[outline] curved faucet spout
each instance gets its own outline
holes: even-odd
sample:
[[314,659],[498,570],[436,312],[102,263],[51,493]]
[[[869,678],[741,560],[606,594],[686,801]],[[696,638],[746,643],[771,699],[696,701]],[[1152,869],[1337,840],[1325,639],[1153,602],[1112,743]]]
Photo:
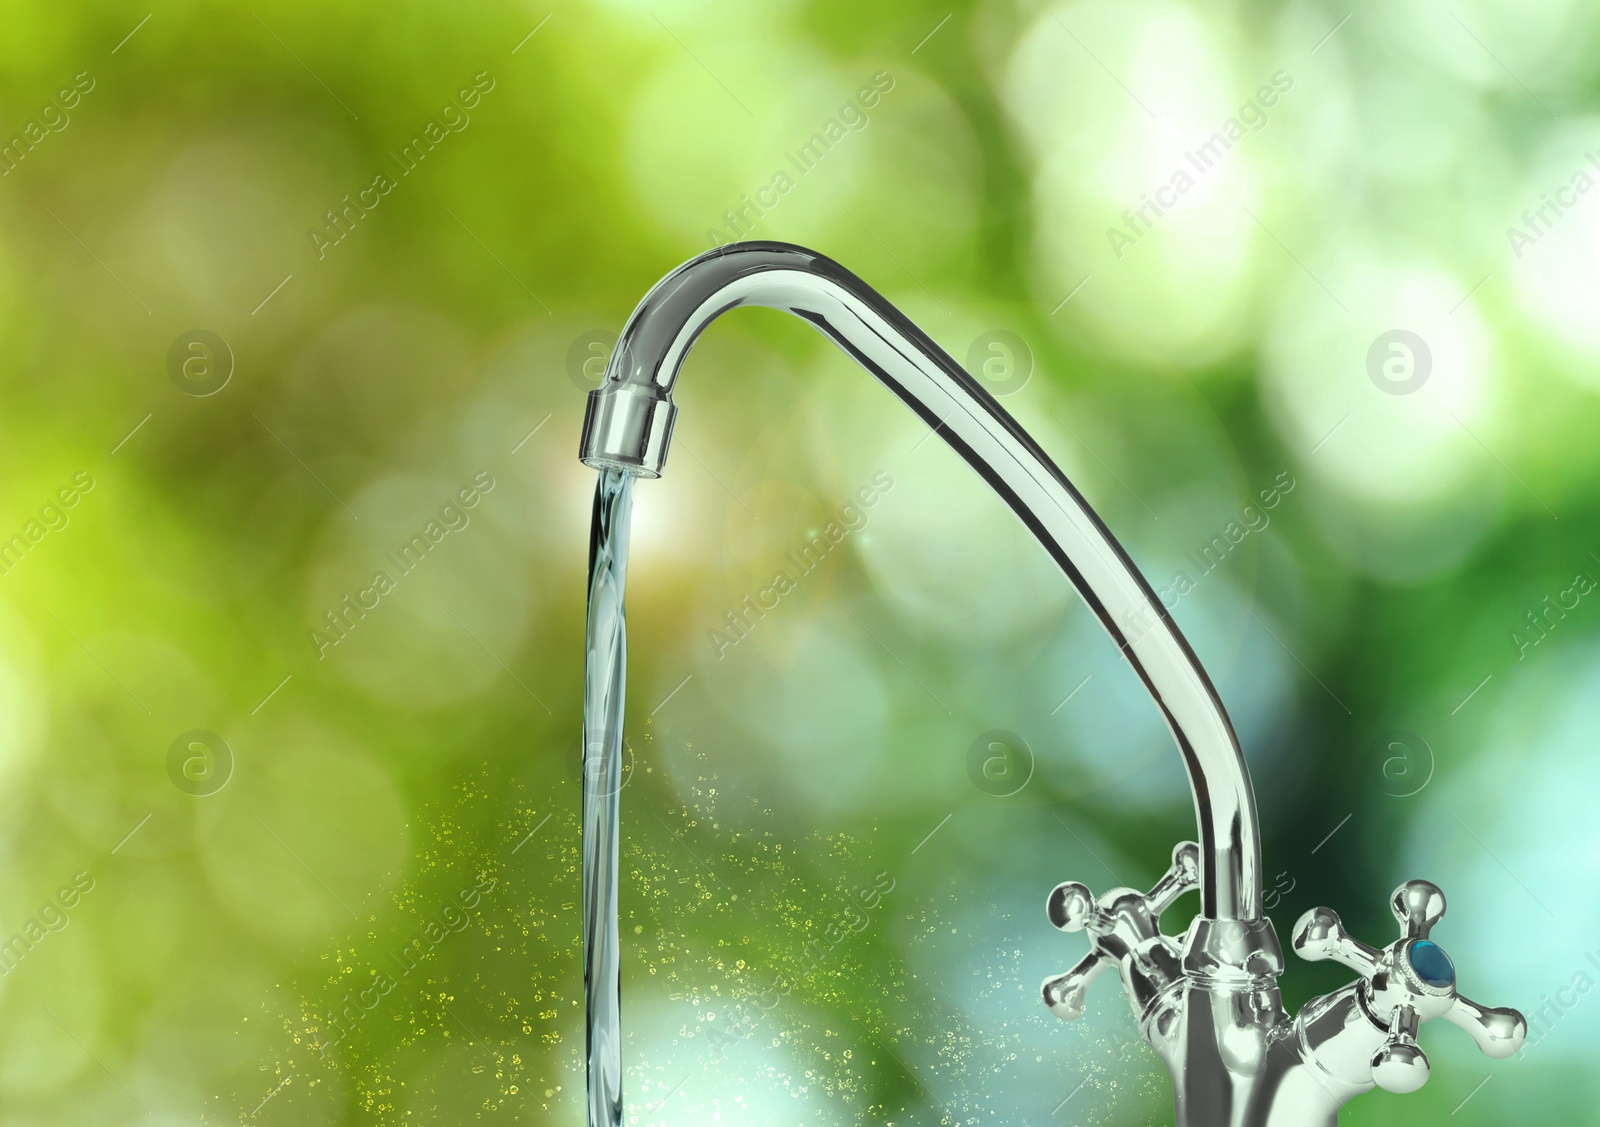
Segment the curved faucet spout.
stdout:
[[[802,247],[746,242],[707,253],[672,272],[647,295],[623,331],[603,384],[590,394],[581,444],[581,460],[599,471],[591,557],[584,730],[584,932],[590,1127],[622,1127],[616,924],[617,816],[624,752],[621,736],[625,642],[622,607],[631,478],[659,476],[666,461],[675,415],[671,392],[686,353],[711,319],[743,304],[784,309],[808,321],[876,377],[940,435],[1007,503],[1076,587],[1142,680],[1173,733],[1192,785],[1201,846],[1182,842],[1173,852],[1172,867],[1148,894],[1120,887],[1097,897],[1077,881],[1060,884],[1047,900],[1047,918],[1062,931],[1088,930],[1092,949],[1074,969],[1043,981],[1043,1000],[1067,1021],[1083,1015],[1085,989],[1100,972],[1115,966],[1144,1039],[1162,1058],[1173,1078],[1177,1127],[1334,1127],[1341,1105],[1376,1086],[1407,1093],[1425,1082],[1431,1066],[1417,1039],[1419,1023],[1441,1016],[1467,1030],[1487,1056],[1509,1057],[1525,1042],[1526,1020],[1514,1010],[1482,1007],[1455,992],[1455,967],[1429,935],[1446,910],[1441,889],[1425,881],[1407,881],[1390,898],[1402,938],[1380,951],[1350,937],[1329,908],[1312,909],[1295,928],[1294,949],[1308,959],[1336,959],[1360,971],[1360,981],[1310,1002],[1290,1020],[1278,989],[1283,953],[1262,907],[1258,826],[1250,777],[1226,712],[1200,663],[1154,592],[1094,511],[1039,446],[955,361],[881,296],[839,265]],[[1203,907],[1181,940],[1159,930],[1160,914],[1198,883]]]
[[685,354],[708,323],[723,312],[747,304],[786,310],[812,323],[919,415],[1001,496],[1071,580],[1144,683],[1173,733],[1192,784],[1201,845],[1202,915],[1214,920],[1257,920],[1261,915],[1260,850],[1257,817],[1249,775],[1228,716],[1200,662],[1150,586],[1097,515],[1047,455],[974,379],[898,310],[853,274],[822,255],[788,244],[755,242],[729,245],[694,259],[667,276],[641,302],[618,342],[604,383],[590,395],[581,446],[582,461],[593,468],[656,477],[665,465],[676,410],[670,395]]

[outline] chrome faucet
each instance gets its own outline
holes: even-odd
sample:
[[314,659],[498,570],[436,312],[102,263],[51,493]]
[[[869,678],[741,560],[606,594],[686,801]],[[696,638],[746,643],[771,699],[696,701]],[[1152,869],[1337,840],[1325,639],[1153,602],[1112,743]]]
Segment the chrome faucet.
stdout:
[[[1316,908],[1298,921],[1291,946],[1303,959],[1337,959],[1361,975],[1357,981],[1287,1016],[1277,986],[1284,958],[1272,924],[1263,914],[1259,827],[1249,774],[1228,715],[1203,667],[1156,594],[1090,506],[1033,439],[958,364],[891,304],[850,272],[820,254],[788,244],[750,241],[709,251],[667,275],[641,302],[616,345],[603,383],[589,395],[581,442],[582,463],[601,471],[591,568],[584,748],[584,914],[590,1127],[617,1127],[621,1114],[616,917],[616,838],[624,641],[621,608],[630,481],[661,476],[677,415],[671,392],[684,356],[711,319],[744,304],[784,309],[811,323],[909,406],[991,485],[1063,570],[1141,678],[1172,732],[1191,781],[1200,841],[1176,846],[1171,868],[1148,894],[1120,887],[1095,898],[1083,884],[1062,883],[1047,898],[1047,917],[1060,930],[1089,932],[1091,951],[1073,970],[1043,983],[1044,1002],[1069,1021],[1083,1014],[1085,989],[1105,969],[1117,969],[1144,1040],[1160,1054],[1174,1079],[1178,1127],[1326,1127],[1349,1098],[1377,1087],[1409,1093],[1426,1081],[1429,1062],[1417,1042],[1418,1023],[1439,1016],[1463,1027],[1489,1057],[1508,1057],[1523,1045],[1527,1023],[1514,1009],[1485,1009],[1455,993],[1455,967],[1429,934],[1446,909],[1441,890],[1421,880],[1397,888],[1390,903],[1403,935],[1381,951],[1348,936],[1331,910]],[[1198,888],[1201,911],[1179,939],[1161,934],[1157,920],[1183,893]]]

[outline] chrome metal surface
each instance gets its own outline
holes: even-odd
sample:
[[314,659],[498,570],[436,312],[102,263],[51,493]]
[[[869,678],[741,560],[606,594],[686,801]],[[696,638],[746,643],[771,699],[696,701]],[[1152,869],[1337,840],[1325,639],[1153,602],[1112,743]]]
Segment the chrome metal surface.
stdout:
[[[1333,959],[1353,968],[1362,978],[1287,1015],[1277,987],[1284,960],[1272,923],[1262,915],[1258,821],[1249,776],[1228,717],[1206,673],[1153,591],[1087,503],[1042,450],[946,353],[861,280],[820,254],[780,243],[745,243],[709,252],[668,275],[644,299],[623,331],[602,386],[590,394],[580,450],[584,463],[600,471],[591,559],[585,710],[584,905],[590,1127],[619,1127],[621,1113],[616,915],[617,792],[620,788],[625,643],[622,608],[630,482],[661,475],[677,415],[671,392],[685,354],[711,319],[742,304],[782,308],[810,322],[916,412],[1000,495],[1051,555],[1117,643],[1167,721],[1189,773],[1201,842],[1178,845],[1168,871],[1147,895],[1122,887],[1096,898],[1083,884],[1062,883],[1048,897],[1047,918],[1062,931],[1088,931],[1091,951],[1073,969],[1043,983],[1044,1002],[1064,1020],[1082,1016],[1086,989],[1106,970],[1116,969],[1142,1033],[1173,1076],[1178,1127],[1332,1127],[1346,1101],[1379,1085],[1396,1092],[1420,1088],[1430,1068],[1416,1037],[1420,1023],[1441,1016],[1467,1030],[1488,1056],[1508,1057],[1522,1045],[1527,1025],[1517,1011],[1486,1009],[1456,994],[1454,966],[1429,936],[1446,909],[1443,894],[1427,881],[1402,884],[1390,901],[1403,936],[1382,951],[1353,939],[1330,909],[1316,908],[1300,919],[1291,945],[1306,960]],[[1199,887],[1202,910],[1181,938],[1161,934],[1158,918],[1185,892]]]
[[794,245],[760,242],[735,244],[702,255],[669,274],[642,300],[619,339],[602,386],[591,392],[579,456],[589,466],[657,477],[665,464],[672,423],[671,393],[683,359],[706,325],[722,313],[746,304],[787,310],[812,324],[908,405],[981,475],[1022,520],[1081,593],[1146,686],[1170,728],[1189,772],[1202,842],[1202,913],[1216,919],[1253,919],[1262,915],[1257,818],[1248,772],[1228,717],[1206,673],[1164,606],[1103,523],[1042,449],[954,360],[871,287],[830,259]]
[[1155,1001],[1184,977],[1178,945],[1159,931],[1158,919],[1181,895],[1199,886],[1199,846],[1188,841],[1175,848],[1171,867],[1147,896],[1127,888],[1113,889],[1096,900],[1086,886],[1075,882],[1063,883],[1052,892],[1047,904],[1047,915],[1057,928],[1069,932],[1087,929],[1091,937],[1091,952],[1075,967],[1063,975],[1044,981],[1042,992],[1045,1003],[1059,1017],[1072,1021],[1084,1013],[1084,996],[1089,983],[1108,967],[1119,968],[1134,1013],[1142,1017]]
[[1431,1065],[1417,1038],[1419,1024],[1440,1016],[1466,1031],[1484,1054],[1494,1058],[1510,1057],[1524,1045],[1527,1029],[1525,1018],[1515,1009],[1488,1009],[1457,993],[1455,966],[1430,937],[1433,928],[1444,916],[1447,904],[1441,889],[1429,882],[1415,879],[1396,888],[1389,905],[1400,928],[1400,938],[1380,951],[1349,936],[1332,910],[1319,907],[1306,912],[1297,923],[1292,940],[1293,949],[1307,960],[1336,959],[1363,977],[1347,989],[1368,1020],[1359,1036],[1335,1038],[1310,1046],[1321,1064],[1354,1085],[1378,1086],[1398,1094],[1417,1090],[1427,1080]]

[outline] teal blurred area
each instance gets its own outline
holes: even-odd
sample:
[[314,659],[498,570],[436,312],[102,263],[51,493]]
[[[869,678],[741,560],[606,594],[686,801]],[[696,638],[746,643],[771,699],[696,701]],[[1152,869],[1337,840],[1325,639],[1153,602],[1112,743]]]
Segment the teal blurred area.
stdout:
[[[584,398],[635,301],[679,261],[736,237],[805,243],[861,274],[984,381],[1084,492],[1160,592],[1219,686],[1255,774],[1276,927],[1327,903],[1368,943],[1389,941],[1388,892],[1412,876],[1440,883],[1453,905],[1436,936],[1459,963],[1465,994],[1530,1015],[1528,1049],[1491,1063],[1442,1022],[1422,1034],[1435,1074],[1416,1096],[1366,1095],[1345,1123],[1599,1123],[1600,982],[1595,681],[1600,665],[1600,134],[1596,9],[1560,2],[1359,5],[993,0],[951,7],[827,0],[244,6],[188,0],[163,5],[11,3],[0,40],[0,856],[0,1125],[581,1123],[578,825],[584,571],[593,477],[575,458]],[[622,915],[629,1124],[1162,1124],[1171,1086],[1108,980],[1076,1025],[1049,1016],[1036,986],[1084,953],[1043,918],[1056,882],[1149,886],[1194,825],[1187,783],[1156,711],[1080,599],[976,476],[842,355],[792,318],[744,310],[717,322],[687,361],[670,472],[636,490]],[[1343,984],[1347,971],[1292,961],[1282,984],[1291,1006]]]

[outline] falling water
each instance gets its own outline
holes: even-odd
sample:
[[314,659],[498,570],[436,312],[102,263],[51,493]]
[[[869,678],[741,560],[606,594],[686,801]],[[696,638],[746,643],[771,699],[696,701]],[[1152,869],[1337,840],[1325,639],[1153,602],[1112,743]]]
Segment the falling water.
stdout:
[[585,975],[588,1127],[619,1127],[621,1122],[620,959],[618,932],[619,794],[623,780],[623,723],[625,692],[626,639],[624,600],[633,475],[615,469],[602,471],[597,485],[591,534],[586,650],[583,750],[582,851],[584,967]]

